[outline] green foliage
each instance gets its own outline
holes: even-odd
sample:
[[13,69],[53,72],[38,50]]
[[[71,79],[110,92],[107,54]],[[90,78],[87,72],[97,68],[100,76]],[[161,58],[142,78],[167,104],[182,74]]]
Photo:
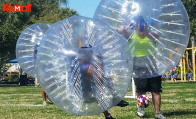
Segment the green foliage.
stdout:
[[8,82],[12,82],[20,80],[19,79],[19,74],[11,74],[9,75],[8,76]]
[[31,3],[31,12],[3,12],[3,10],[0,11],[0,67],[3,66],[1,65],[7,61],[7,60],[15,58],[15,49],[17,40],[22,31],[29,26],[35,23],[53,23],[66,18],[74,15],[78,15],[76,12],[67,8],[63,9],[59,9],[58,6],[58,1],[56,0],[6,0],[3,2],[0,2],[0,6],[2,7],[4,3],[9,3],[12,5],[16,5],[14,4],[18,3],[23,6],[23,5],[27,6],[27,3]]
[[194,0],[182,0],[183,3],[186,9],[189,16],[190,24],[191,30],[190,28],[191,35],[192,35],[196,36],[196,8],[195,10],[196,6],[196,1]]
[[[194,42],[196,42],[195,38],[196,40],[196,0],[181,0],[183,3],[187,11],[189,17],[190,25],[190,38],[194,36],[195,40],[194,38]],[[191,43],[191,39],[188,45],[188,47],[192,47]]]
[[180,74],[181,70],[180,67],[177,67],[176,72],[176,74]]

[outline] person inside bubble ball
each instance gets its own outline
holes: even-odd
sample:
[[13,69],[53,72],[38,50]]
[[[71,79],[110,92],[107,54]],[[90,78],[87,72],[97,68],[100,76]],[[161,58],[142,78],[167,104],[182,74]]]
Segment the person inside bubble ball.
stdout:
[[[149,91],[152,95],[152,99],[155,111],[155,118],[164,119],[166,118],[160,113],[161,97],[162,88],[161,84],[162,84],[161,76],[159,76],[153,77],[153,73],[154,74],[156,74],[157,67],[155,63],[154,58],[151,56],[155,54],[156,37],[157,39],[158,37],[159,36],[155,33],[151,32],[149,28],[147,23],[142,16],[138,16],[128,25],[123,26],[118,29],[119,33],[125,35],[123,36],[129,40],[128,42],[130,50],[131,50],[134,57],[133,64],[133,72],[135,72],[135,74],[139,74],[136,79],[135,77],[134,79],[136,87],[136,93],[138,98],[140,95],[144,95]],[[145,111],[142,107],[138,107],[138,108],[137,112],[138,116],[142,117],[145,115]],[[135,29],[133,33],[132,35],[131,33],[127,31],[131,28],[132,29],[136,28]],[[141,66],[145,66],[147,65],[149,67],[141,67]],[[153,78],[146,78],[148,77],[152,77]],[[142,65],[141,65],[142,63],[146,63]],[[145,75],[146,77],[141,77]],[[151,76],[149,75],[147,74],[151,74]]]
[[[155,32],[151,32],[150,28],[148,28],[148,24],[147,23],[143,18],[142,16],[137,16],[139,17],[134,17],[130,24],[128,25],[123,26],[118,29],[118,32],[124,36],[128,41],[129,47],[131,52],[134,57],[133,61],[134,61],[133,67],[134,67],[133,71],[136,76],[134,77],[151,77],[155,75],[157,75],[157,66],[154,57],[156,44],[156,40],[158,37],[158,36]],[[133,32],[130,32],[130,29],[132,29]]]
[[[80,47],[79,52],[78,52],[80,56],[79,55],[80,67],[81,75],[81,79],[83,79],[82,84],[83,90],[83,94],[84,102],[92,102],[97,100],[95,98],[92,90],[93,90],[91,86],[92,82],[91,78],[93,77],[93,65],[91,64],[92,58],[91,59],[92,55],[92,50],[88,48],[90,48],[93,47],[89,45],[88,47],[86,46],[84,46]],[[98,74],[101,74],[101,70],[103,66],[102,65],[100,62],[97,67],[101,69],[96,71],[100,71],[100,72],[96,74],[95,72],[94,76],[95,74],[98,79],[99,79],[103,78],[100,76],[103,76]],[[108,111],[104,111],[103,113],[105,117],[105,119],[114,119]],[[101,56],[97,56],[98,60],[101,60]],[[80,43],[79,47],[81,45]]]
[[[46,94],[44,90],[42,89],[44,88],[41,88],[41,92],[43,103],[44,107],[45,106],[47,105],[46,98]],[[34,48],[34,60],[36,60],[37,56],[38,48],[39,46],[36,44]]]

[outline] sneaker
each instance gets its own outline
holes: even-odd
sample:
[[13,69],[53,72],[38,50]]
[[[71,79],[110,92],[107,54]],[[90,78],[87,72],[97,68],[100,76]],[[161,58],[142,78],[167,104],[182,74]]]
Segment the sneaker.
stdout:
[[138,108],[137,112],[138,116],[143,117],[145,114],[145,112],[143,108],[142,107],[138,107]]
[[105,119],[116,119],[114,118],[113,118],[110,114],[107,118],[106,116]]
[[43,101],[43,105],[46,106],[47,105],[46,101]]
[[155,118],[158,119],[165,119],[167,118],[160,113],[156,114],[155,113]]
[[129,103],[123,100],[121,100],[116,106],[124,107],[129,105]]

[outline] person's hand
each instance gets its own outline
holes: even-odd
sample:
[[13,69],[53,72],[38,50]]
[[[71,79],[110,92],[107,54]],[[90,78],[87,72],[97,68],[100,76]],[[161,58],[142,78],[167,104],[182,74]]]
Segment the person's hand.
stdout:
[[121,26],[118,30],[117,29],[118,33],[122,34],[126,34],[127,30],[130,26],[129,24],[127,25]]
[[92,74],[93,72],[93,65],[90,65],[88,69],[88,74]]
[[124,28],[124,30],[126,30],[131,26],[129,25],[125,25]]

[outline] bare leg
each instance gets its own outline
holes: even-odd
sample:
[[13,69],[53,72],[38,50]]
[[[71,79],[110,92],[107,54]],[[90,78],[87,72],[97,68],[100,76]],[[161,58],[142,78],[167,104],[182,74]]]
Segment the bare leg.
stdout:
[[42,98],[44,103],[46,100],[46,95],[45,91],[41,88]]
[[171,75],[171,80],[173,83],[173,75]]
[[151,92],[152,96],[152,99],[155,111],[156,114],[160,113],[160,108],[161,100],[161,96],[159,92]]
[[175,83],[176,82],[176,78],[174,78]]

